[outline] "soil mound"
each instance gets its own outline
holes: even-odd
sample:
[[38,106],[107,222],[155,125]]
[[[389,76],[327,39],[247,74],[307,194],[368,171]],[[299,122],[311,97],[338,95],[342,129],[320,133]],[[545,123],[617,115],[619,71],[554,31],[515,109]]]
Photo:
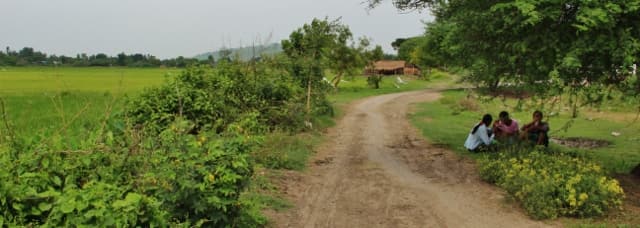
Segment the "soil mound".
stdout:
[[604,140],[586,138],[578,137],[570,137],[568,138],[552,138],[551,141],[558,144],[569,147],[574,148],[589,149],[593,149],[603,147],[605,147],[611,144],[611,142]]

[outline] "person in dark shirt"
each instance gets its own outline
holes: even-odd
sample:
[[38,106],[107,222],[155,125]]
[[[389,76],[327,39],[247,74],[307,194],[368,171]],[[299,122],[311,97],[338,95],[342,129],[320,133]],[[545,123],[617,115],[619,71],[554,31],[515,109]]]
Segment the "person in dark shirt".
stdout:
[[522,132],[521,139],[529,141],[535,145],[541,145],[548,146],[549,142],[548,132],[549,130],[549,124],[542,121],[543,115],[541,111],[535,111],[533,114],[533,121],[527,124],[522,127]]

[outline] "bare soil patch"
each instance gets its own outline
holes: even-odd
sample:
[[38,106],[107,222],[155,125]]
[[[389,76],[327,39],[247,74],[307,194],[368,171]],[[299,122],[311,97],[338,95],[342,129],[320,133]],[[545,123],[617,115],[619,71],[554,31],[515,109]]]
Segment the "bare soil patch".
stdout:
[[625,123],[630,124],[639,124],[638,121],[638,113],[620,112],[615,112],[605,111],[607,112],[599,111],[588,110],[584,112],[584,116],[592,120],[608,120],[612,121]]
[[626,203],[639,208],[640,210],[640,177],[634,175],[630,175],[626,174],[628,175],[617,175],[615,178],[619,181],[621,186],[625,192],[626,199],[625,202]]
[[481,93],[487,96],[498,97],[506,98],[519,99],[524,99],[529,98],[532,96],[529,92],[508,87],[501,87],[494,91],[491,91],[487,90],[481,91]]
[[640,176],[637,176],[633,174],[621,174],[614,176],[619,182],[625,193],[625,199],[622,210],[609,216],[610,217],[616,220],[621,221],[626,223],[640,225],[640,217],[636,216],[640,214]]
[[580,137],[569,137],[567,138],[551,138],[551,141],[557,144],[573,148],[588,149],[592,149],[609,146],[611,143],[610,141],[595,139],[586,138]]

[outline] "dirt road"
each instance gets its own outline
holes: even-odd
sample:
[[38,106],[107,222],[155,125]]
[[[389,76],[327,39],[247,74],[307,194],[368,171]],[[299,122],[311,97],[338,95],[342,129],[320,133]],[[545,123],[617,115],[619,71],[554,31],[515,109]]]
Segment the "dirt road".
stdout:
[[453,152],[438,148],[426,142],[408,122],[407,113],[410,103],[435,100],[441,96],[435,91],[419,91],[378,96],[356,102],[348,108],[345,116],[328,133],[330,138],[319,149],[307,171],[301,174],[289,173],[281,187],[289,199],[294,202],[294,208],[284,212],[271,214],[275,227],[544,227],[550,224],[530,220],[515,204],[504,202],[504,193],[497,188],[481,181],[473,162],[456,156]]

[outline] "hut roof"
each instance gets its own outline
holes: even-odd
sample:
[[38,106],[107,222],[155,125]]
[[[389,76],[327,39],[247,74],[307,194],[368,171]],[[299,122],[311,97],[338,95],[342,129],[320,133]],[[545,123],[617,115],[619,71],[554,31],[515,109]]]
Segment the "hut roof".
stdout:
[[393,70],[397,69],[404,68],[406,64],[405,61],[398,61],[384,60],[380,60],[382,61],[377,61],[374,65],[375,69],[378,70]]

